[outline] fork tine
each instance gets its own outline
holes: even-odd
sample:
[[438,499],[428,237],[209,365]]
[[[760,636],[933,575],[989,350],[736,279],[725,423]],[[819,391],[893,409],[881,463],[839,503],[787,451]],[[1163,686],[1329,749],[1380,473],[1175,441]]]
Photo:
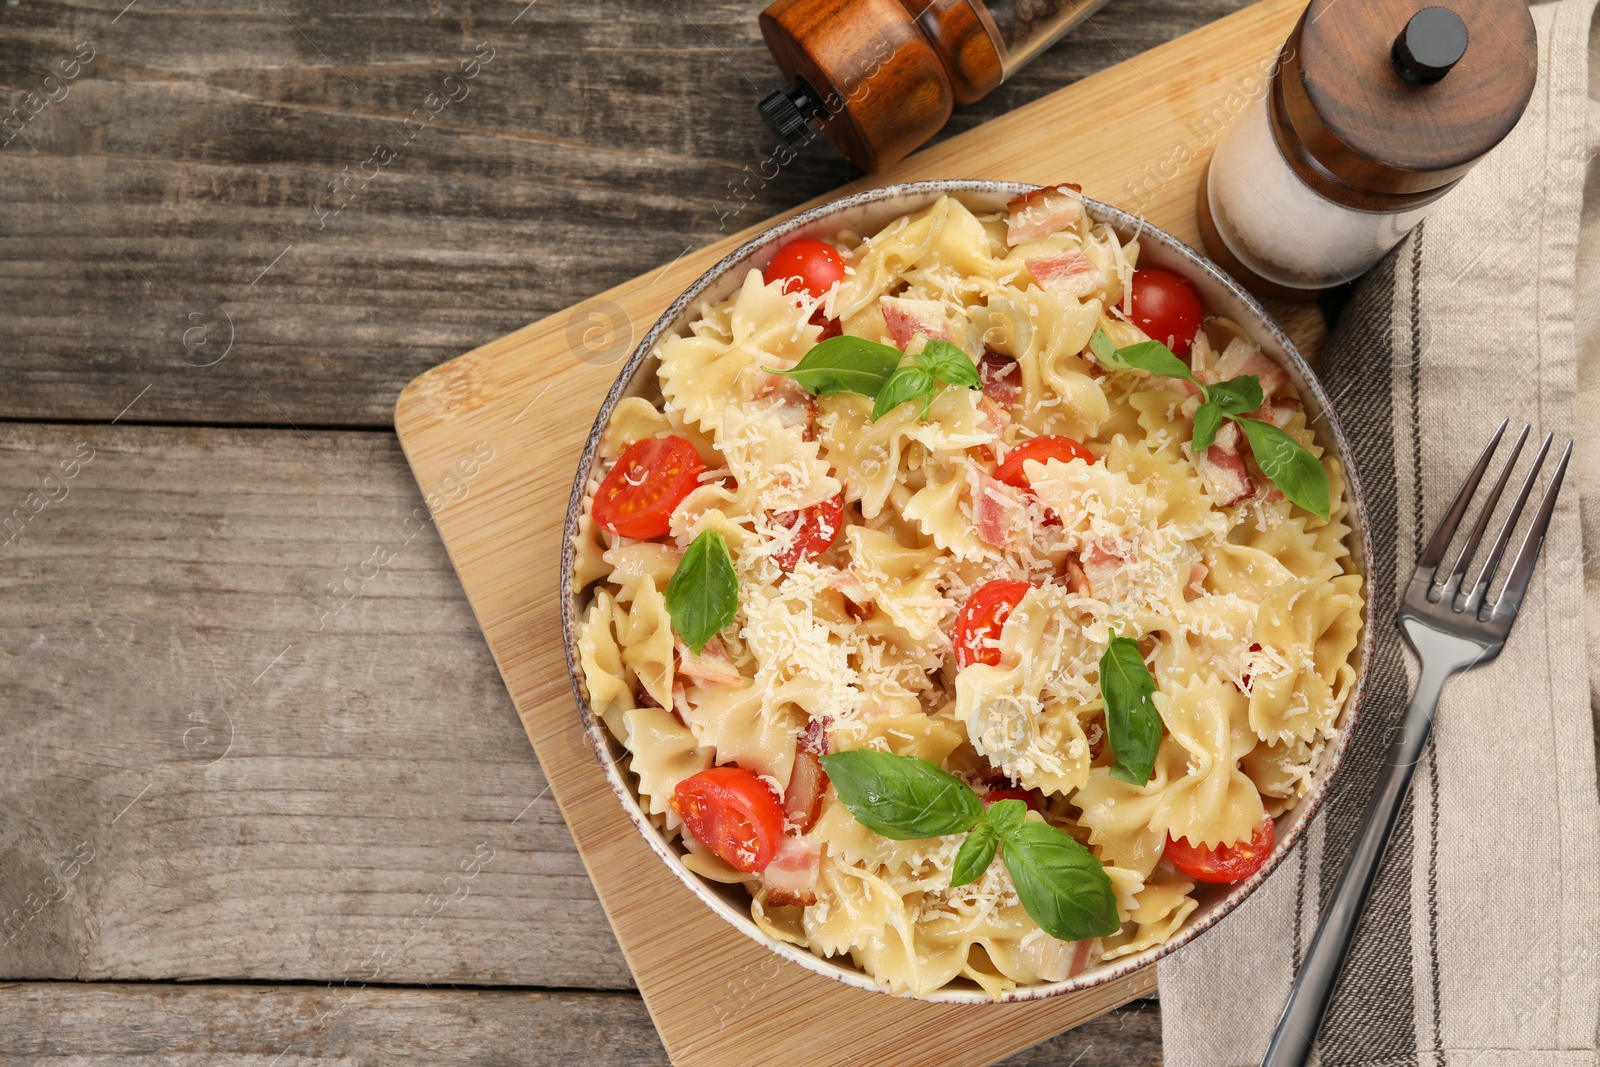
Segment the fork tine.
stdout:
[[1515,530],[1518,520],[1536,482],[1553,440],[1553,435],[1547,433],[1526,475],[1506,521],[1498,533],[1488,556],[1470,593],[1461,606],[1461,610],[1477,613],[1481,609],[1509,541]]
[[1436,568],[1442,560],[1445,552],[1476,490],[1509,421],[1504,419],[1494,433],[1490,441],[1458,493],[1454,501],[1417,564],[1418,571]]
[[1515,616],[1526,593],[1552,517],[1555,504],[1572,451],[1570,441],[1563,452],[1536,514],[1520,548],[1513,569],[1501,596],[1494,606],[1492,618],[1498,623],[1508,624]]
[[[1530,426],[1525,424],[1514,444],[1513,448],[1487,498],[1483,504],[1476,520],[1441,591],[1441,599],[1448,603],[1453,601],[1510,477],[1517,459],[1530,431]],[[1518,499],[1517,510],[1521,508],[1523,501]],[[1549,439],[1547,435],[1545,448],[1548,449]],[[1540,461],[1545,453],[1541,452]]]

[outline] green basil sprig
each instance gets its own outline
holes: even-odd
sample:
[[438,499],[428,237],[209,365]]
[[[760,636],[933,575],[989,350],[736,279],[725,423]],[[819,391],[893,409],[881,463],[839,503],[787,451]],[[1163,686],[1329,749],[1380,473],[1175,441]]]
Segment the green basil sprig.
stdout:
[[848,392],[874,398],[873,422],[905,402],[923,401],[920,417],[925,417],[940,383],[960,387],[981,388],[981,377],[971,358],[955,344],[941,339],[930,340],[907,367],[898,366],[905,354],[897,348],[854,336],[840,335],[816,344],[792,369],[762,368],[770,372],[792,378],[816,397]]
[[1064,832],[1048,824],[1026,821],[1026,804],[1016,799],[1001,800],[986,809],[976,793],[965,783],[927,760],[866,749],[824,755],[820,760],[841,801],[858,821],[881,835],[900,841],[965,833],[952,870],[952,887],[967,884],[982,876],[998,851],[1027,913],[1050,935],[1066,942],[1110,935],[1120,929],[1115,893],[1102,864],[1085,847]]
[[1099,664],[1099,686],[1104,700],[1108,744],[1116,760],[1109,772],[1112,777],[1139,786],[1145,785],[1151,775],[1162,735],[1162,720],[1152,698],[1157,686],[1134,639],[1113,634]]
[[1098,327],[1088,346],[1101,365],[1120,370],[1140,369],[1164,376],[1186,379],[1200,386],[1203,404],[1196,410],[1191,448],[1198,454],[1211,447],[1224,418],[1231,419],[1244,431],[1261,472],[1293,503],[1325,520],[1329,517],[1330,489],[1326,471],[1314,455],[1285,431],[1272,424],[1241,417],[1262,406],[1263,394],[1258,376],[1246,375],[1208,385],[1199,381],[1186,364],[1161,343],[1151,340],[1120,348]]
[[668,583],[665,593],[665,602],[674,631],[697,656],[709,640],[735,619],[738,603],[738,583],[728,546],[720,533],[708,530],[699,534],[690,545]]
[[768,372],[791,378],[813,395],[819,397],[845,392],[875,397],[899,364],[904,354],[894,347],[851,335],[838,335],[814,345],[794,367],[786,370],[764,367]]
[[927,342],[923,350],[914,356],[912,364],[898,369],[893,373],[875,399],[872,418],[876,421],[903,403],[921,399],[922,407],[919,418],[926,417],[939,383],[974,389],[981,388],[981,379],[976,366],[965,352],[951,342],[936,338]]

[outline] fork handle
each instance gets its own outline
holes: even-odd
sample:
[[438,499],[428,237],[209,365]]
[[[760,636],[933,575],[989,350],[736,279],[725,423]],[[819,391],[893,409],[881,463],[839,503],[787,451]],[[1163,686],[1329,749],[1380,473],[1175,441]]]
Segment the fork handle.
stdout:
[[1421,680],[1389,750],[1388,760],[1370,806],[1362,822],[1262,1062],[1262,1067],[1303,1067],[1308,1062],[1316,1036],[1341,973],[1343,965],[1425,745],[1444,682],[1452,671],[1424,664]]

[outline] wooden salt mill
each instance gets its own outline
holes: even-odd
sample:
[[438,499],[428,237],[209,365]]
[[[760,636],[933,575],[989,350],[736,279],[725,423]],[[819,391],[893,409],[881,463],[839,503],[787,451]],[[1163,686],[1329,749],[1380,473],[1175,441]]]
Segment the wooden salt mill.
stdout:
[[1283,47],[1265,96],[1249,101],[1219,141],[1199,196],[1199,219],[1207,250],[1223,267],[1254,289],[1289,299],[1311,299],[1357,277],[1401,241],[1474,164],[1498,144],[1518,122],[1535,86],[1537,49],[1535,30],[1526,0],[1447,0],[1452,6],[1426,6],[1423,0],[1312,0]]
[[759,17],[767,47],[792,88],[774,93],[761,102],[760,110],[774,130],[791,145],[805,137],[814,119],[849,159],[870,174],[899,161],[943,127],[955,104],[970,104],[983,98],[1016,70],[1101,6],[1104,0],[775,0]]

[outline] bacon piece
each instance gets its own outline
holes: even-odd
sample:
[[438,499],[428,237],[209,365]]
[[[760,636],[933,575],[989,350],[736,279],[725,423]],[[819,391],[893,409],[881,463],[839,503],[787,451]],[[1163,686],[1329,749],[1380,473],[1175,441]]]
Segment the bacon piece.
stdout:
[[1079,556],[1081,568],[1092,594],[1105,600],[1114,576],[1123,569],[1136,554],[1136,546],[1119,540],[1093,542],[1086,545]]
[[823,797],[828,784],[828,779],[817,755],[797,746],[789,783],[784,796],[784,808],[787,821],[801,833],[809,832],[820,814]]
[[985,429],[993,433],[998,437],[1003,434],[1011,420],[1010,411],[986,395],[980,395],[976,405],[980,414]]
[[770,907],[809,906],[816,903],[815,887],[820,867],[821,841],[808,834],[784,837],[775,856],[763,872],[766,889],[766,905]]
[[1101,947],[1098,938],[1074,942],[1074,950],[1069,967],[1068,978],[1085,970],[1101,952]]
[[829,585],[843,594],[846,599],[860,605],[871,605],[874,600],[873,594],[860,579],[848,571],[840,571],[830,576]]
[[1013,246],[1041,239],[1077,223],[1082,219],[1084,213],[1080,187],[1070,183],[1038,189],[1013,199],[1008,203],[1007,244]]
[[886,326],[895,345],[903,349],[920,333],[929,340],[936,339],[953,341],[945,323],[943,306],[939,301],[886,296],[880,299],[880,305]]
[[1195,463],[1207,493],[1219,507],[1230,507],[1254,495],[1256,489],[1241,449],[1243,434],[1233,421],[1224,421],[1218,431],[1213,445],[1204,453],[1195,457]]
[[1243,375],[1255,375],[1259,378],[1264,398],[1271,398],[1290,383],[1286,372],[1254,346],[1237,341],[1230,344],[1216,364],[1205,375],[1199,375],[1209,384],[1215,381],[1222,381]]
[[1185,587],[1185,594],[1191,593],[1197,597],[1204,594],[1203,583],[1209,572],[1208,567],[1198,555],[1191,563],[1188,580]]
[[823,798],[828,786],[828,779],[819,758],[826,753],[828,744],[827,729],[830,719],[824,717],[808,723],[796,738],[796,752],[790,778],[783,800],[786,820],[800,835],[809,833],[820,814]]
[[1085,727],[1085,735],[1089,745],[1090,761],[1098,759],[1104,750],[1106,741],[1106,721],[1104,712],[1100,712],[1093,717]]
[[1011,535],[1011,509],[1000,487],[1004,484],[982,470],[976,470],[976,494],[973,505],[973,518],[975,530],[979,538],[993,547],[1002,547],[1008,543]]
[[828,753],[829,747],[828,729],[832,720],[832,716],[823,716],[816,719],[810,720],[797,736],[797,751],[805,751],[819,757]]
[[1100,949],[1099,939],[1066,942],[1047,936],[1040,954],[1040,964],[1037,975],[1040,980],[1050,982],[1061,981],[1079,974],[1087,968],[1092,960],[1098,957]]
[[[803,439],[814,440],[817,417],[815,399],[801,388],[799,397],[786,390],[781,393],[783,402],[775,408],[773,413],[781,425],[786,427],[795,426],[803,426]],[[793,385],[798,385],[788,379],[783,379]]]
[[744,679],[718,639],[714,638],[706,643],[699,654],[693,653],[680,639],[675,637],[678,659],[677,672],[701,685],[741,685]]
[[671,710],[673,715],[681,725],[686,726],[691,709],[687,701],[686,688],[682,682],[675,682],[672,692],[673,707]]
[[1196,397],[1200,395],[1202,389],[1196,383],[1187,379],[1157,375],[1151,375],[1148,379],[1152,386],[1172,392],[1177,392],[1189,397]]
[[1107,285],[1105,276],[1086,255],[1077,251],[1066,251],[1052,255],[1026,258],[1024,263],[1028,271],[1042,286],[1067,292],[1077,296],[1084,296]]
[[1019,361],[985,347],[978,367],[982,384],[982,391],[985,396],[1003,408],[1009,409],[1017,403],[1021,395],[1021,378]]
[[[757,368],[751,397],[756,400],[776,399],[781,402],[773,409],[777,419],[784,426],[804,426],[804,440],[815,440],[816,426],[816,406],[813,396],[794,379]],[[774,362],[785,370],[787,362],[775,358]]]
[[1303,410],[1299,399],[1291,398],[1277,398],[1264,402],[1262,406],[1248,416],[1269,422],[1281,429],[1286,429],[1294,414]]
[[860,603],[846,596],[844,600],[844,611],[854,620],[860,622],[871,618],[876,612],[875,603],[871,602]]
[[1050,580],[1054,584],[1063,586],[1076,595],[1091,596],[1089,584],[1077,552],[1068,552],[1058,567],[1056,575]]

